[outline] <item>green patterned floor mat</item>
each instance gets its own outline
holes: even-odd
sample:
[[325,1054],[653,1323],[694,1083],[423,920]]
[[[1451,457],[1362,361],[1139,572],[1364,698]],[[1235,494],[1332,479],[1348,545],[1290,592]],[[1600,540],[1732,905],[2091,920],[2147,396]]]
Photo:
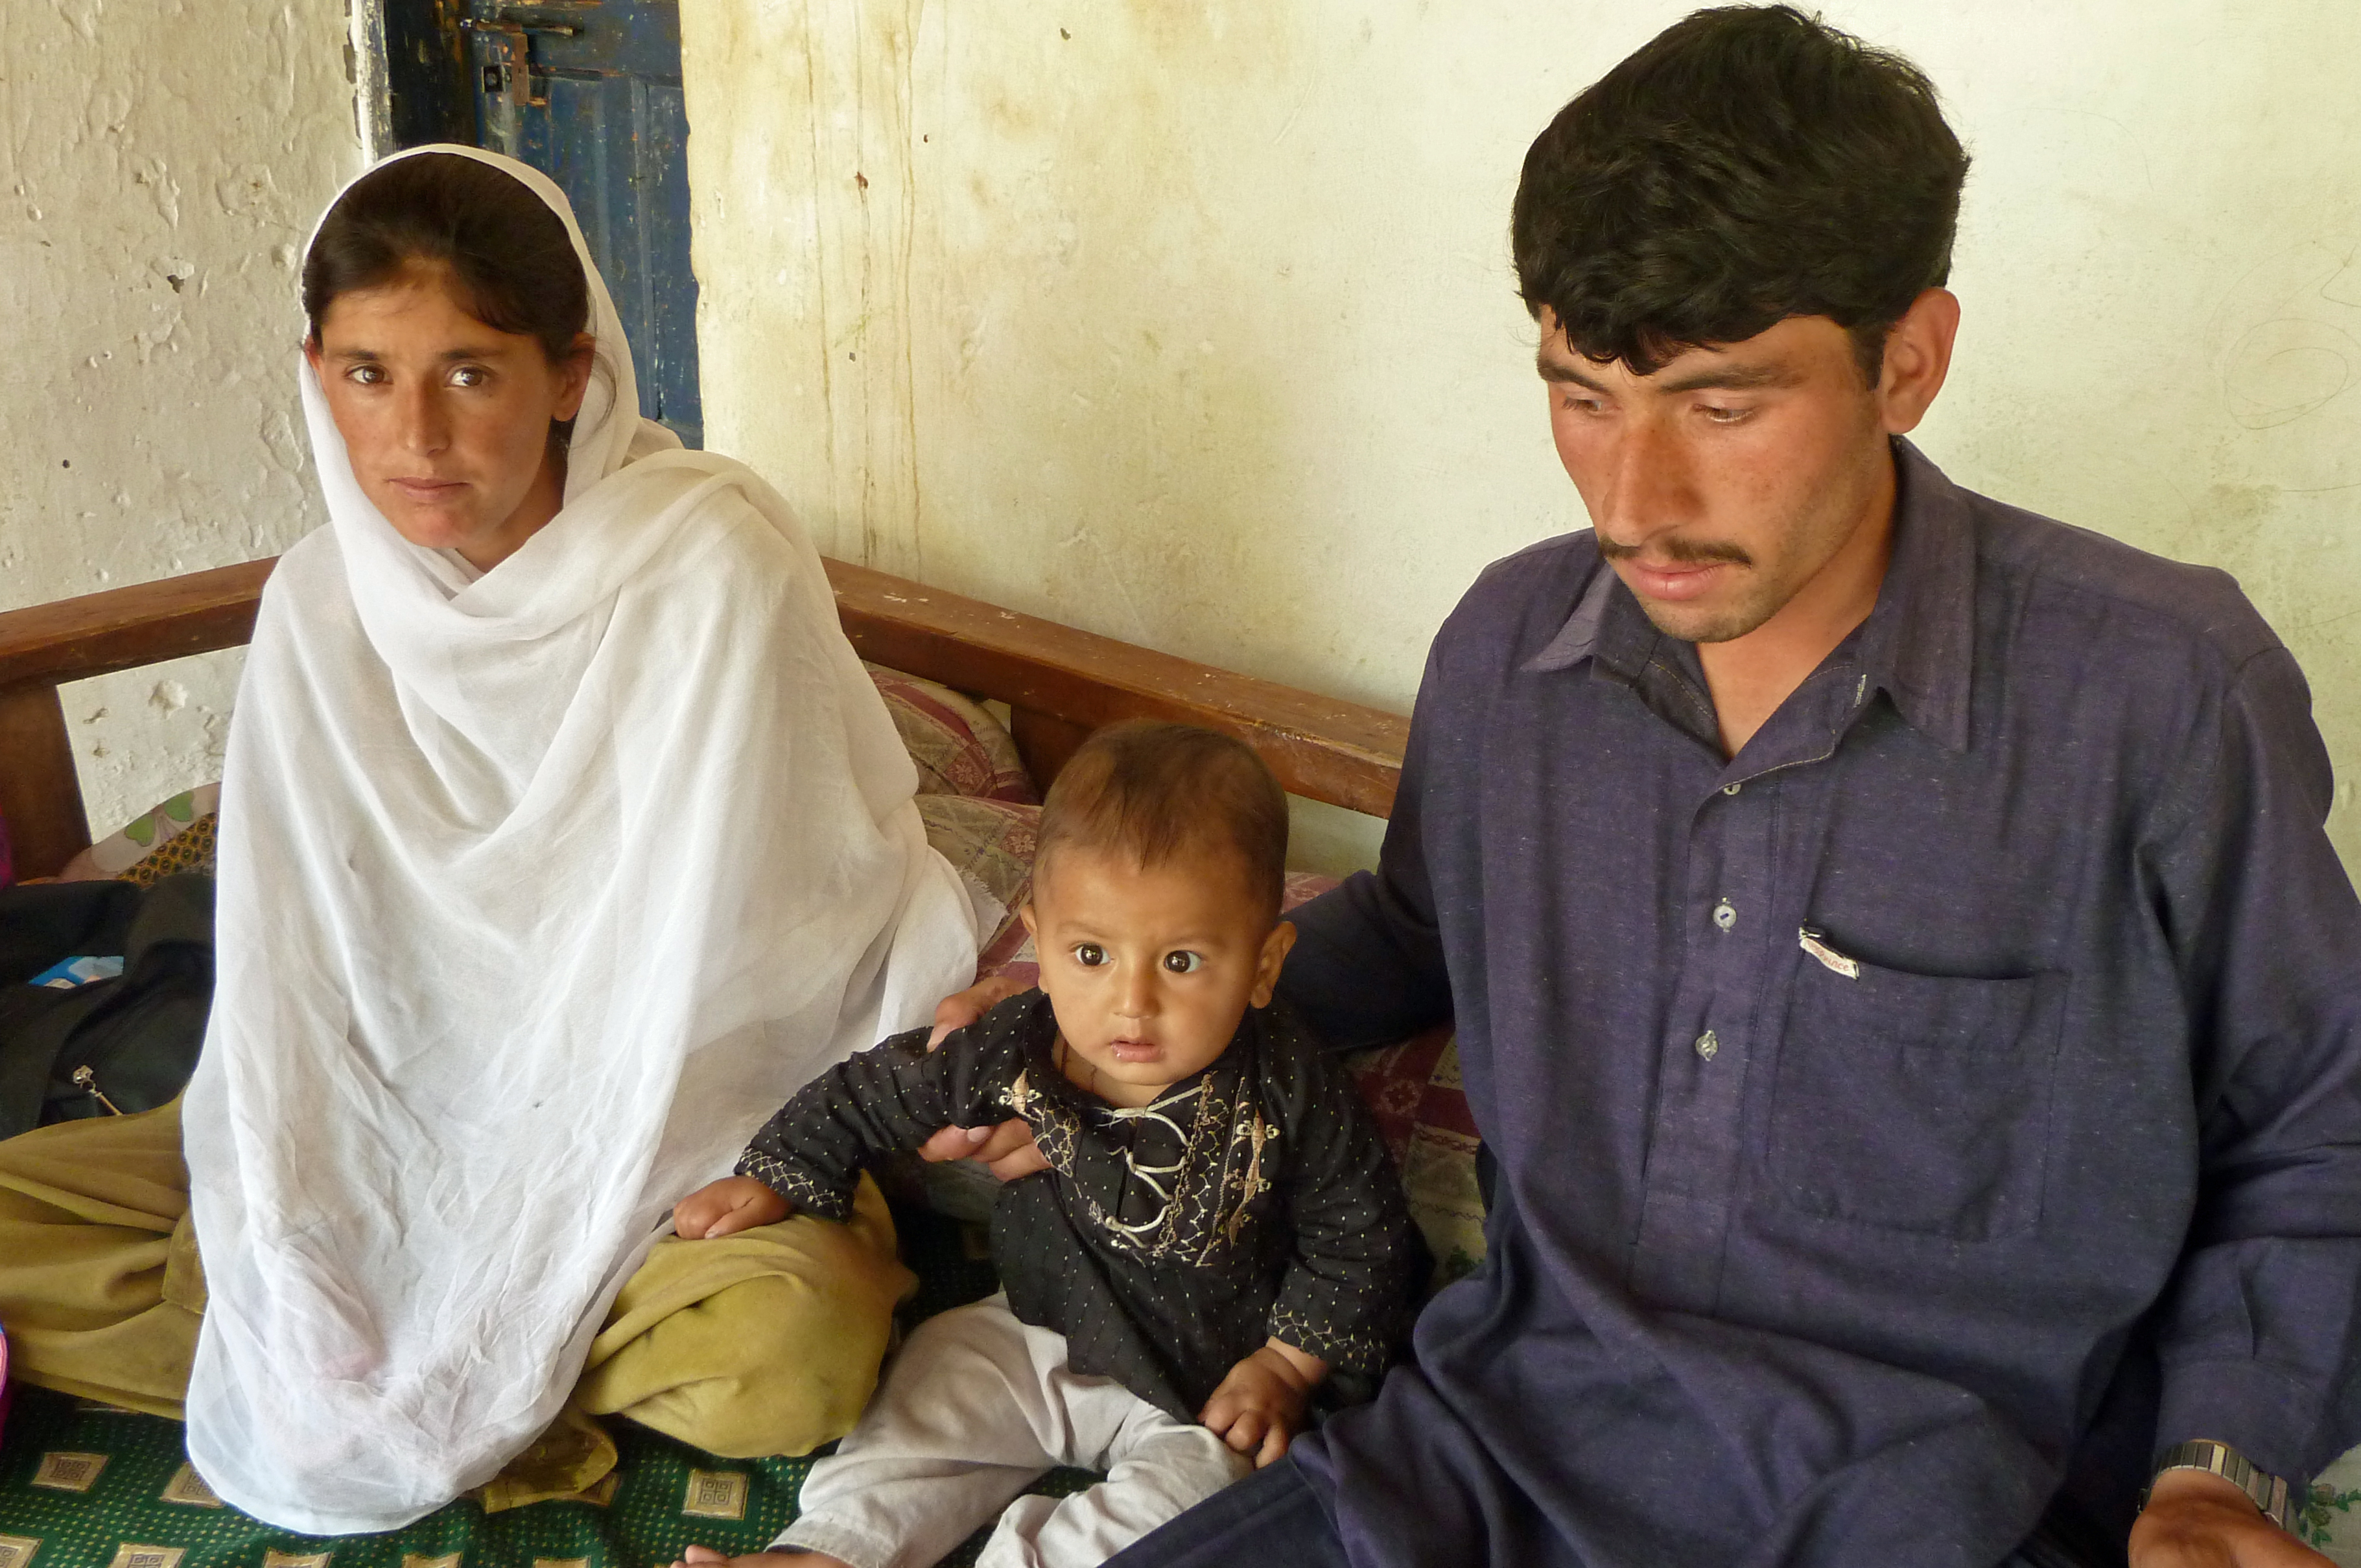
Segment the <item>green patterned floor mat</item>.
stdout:
[[549,1502],[488,1515],[473,1500],[461,1500],[401,1531],[322,1540],[275,1530],[218,1503],[187,1468],[180,1424],[154,1418],[115,1413],[36,1390],[23,1390],[0,1450],[0,1563],[11,1568],[621,1568],[669,1563],[692,1541],[735,1553],[761,1550],[790,1519],[808,1459],[721,1462],[642,1429],[615,1424],[622,1458],[607,1503]]
[[[489,1515],[472,1499],[462,1499],[400,1531],[327,1539],[301,1536],[269,1527],[218,1502],[187,1465],[181,1425],[20,1387],[0,1445],[0,1568],[665,1568],[692,1541],[733,1553],[761,1551],[790,1519],[810,1459],[721,1460],[623,1420],[611,1423],[621,1458],[596,1501],[551,1501]],[[905,1256],[922,1282],[908,1313],[912,1321],[989,1293],[994,1281],[978,1233],[936,1214],[896,1208]],[[1062,1497],[1095,1479],[1081,1471],[1058,1471],[1035,1489]],[[945,1568],[972,1563],[989,1530],[982,1530],[945,1563]]]

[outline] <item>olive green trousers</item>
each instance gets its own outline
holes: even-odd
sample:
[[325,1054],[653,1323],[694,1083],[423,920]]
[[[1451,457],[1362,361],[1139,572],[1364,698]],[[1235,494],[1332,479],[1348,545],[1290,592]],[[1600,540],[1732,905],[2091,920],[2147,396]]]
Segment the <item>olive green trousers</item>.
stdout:
[[[484,1490],[494,1508],[593,1488],[615,1466],[616,1448],[593,1417],[620,1414],[708,1452],[736,1457],[802,1453],[848,1432],[870,1398],[891,1334],[893,1307],[916,1283],[897,1259],[893,1224],[881,1193],[864,1178],[850,1223],[802,1216],[715,1241],[661,1240],[619,1294],[561,1419]],[[178,1102],[147,1113],[65,1123],[0,1142],[0,1319],[11,1343],[11,1372],[30,1385],[180,1420],[205,1300],[203,1274],[191,1225]]]

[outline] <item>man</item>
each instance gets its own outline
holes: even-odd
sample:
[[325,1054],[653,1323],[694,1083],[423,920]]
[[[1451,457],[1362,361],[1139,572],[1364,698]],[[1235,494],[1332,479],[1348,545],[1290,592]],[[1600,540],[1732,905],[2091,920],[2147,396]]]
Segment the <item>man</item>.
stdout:
[[2322,829],[2331,783],[2300,673],[2232,583],[1962,492],[1905,442],[1943,385],[1960,308],[1945,283],[1965,158],[1916,70],[1783,6],[1696,13],[1568,104],[1530,150],[1514,209],[1514,248],[1559,452],[1596,528],[1532,547],[1484,574],[1433,644],[1381,864],[1305,910],[1281,991],[1340,1045],[1383,1041],[1449,1015],[1489,1166],[1488,1259],[1421,1318],[1412,1364],[1272,1466],[1122,1553],[1119,1563],[1998,1565],[2132,1560],[2136,1566],[2323,1563],[2215,1466],[2271,1507],[2361,1433],[2351,1377],[2361,1289],[2361,912]]

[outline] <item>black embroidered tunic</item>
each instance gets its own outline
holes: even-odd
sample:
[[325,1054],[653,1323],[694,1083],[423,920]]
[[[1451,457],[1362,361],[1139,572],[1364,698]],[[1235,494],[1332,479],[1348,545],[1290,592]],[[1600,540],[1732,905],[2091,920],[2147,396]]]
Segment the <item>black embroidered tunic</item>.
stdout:
[[1051,1168],[1005,1186],[994,1211],[993,1256],[1016,1316],[1064,1335],[1075,1371],[1115,1378],[1147,1400],[1191,1421],[1230,1369],[1273,1336],[1347,1373],[1381,1373],[1407,1329],[1422,1255],[1394,1168],[1346,1073],[1282,1005],[1247,1012],[1224,1054],[1143,1108],[1117,1108],[1070,1081],[1054,1063],[1057,1028],[1048,998],[1036,990],[1007,1000],[928,1053],[924,1029],[899,1036],[819,1075],[757,1134],[738,1166],[804,1212],[843,1220],[863,1164],[916,1147],[939,1128],[1024,1117]]

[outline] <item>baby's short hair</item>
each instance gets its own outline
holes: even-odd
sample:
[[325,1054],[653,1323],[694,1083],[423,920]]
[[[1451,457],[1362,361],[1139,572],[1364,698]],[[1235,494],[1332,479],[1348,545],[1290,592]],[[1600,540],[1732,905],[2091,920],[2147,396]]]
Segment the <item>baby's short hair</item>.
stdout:
[[1036,875],[1057,850],[1071,847],[1121,853],[1144,868],[1153,868],[1183,852],[1208,850],[1237,856],[1248,889],[1275,921],[1282,905],[1289,821],[1285,793],[1255,751],[1238,740],[1200,726],[1138,718],[1111,726],[1093,733],[1070,758],[1049,790],[1038,827]]

